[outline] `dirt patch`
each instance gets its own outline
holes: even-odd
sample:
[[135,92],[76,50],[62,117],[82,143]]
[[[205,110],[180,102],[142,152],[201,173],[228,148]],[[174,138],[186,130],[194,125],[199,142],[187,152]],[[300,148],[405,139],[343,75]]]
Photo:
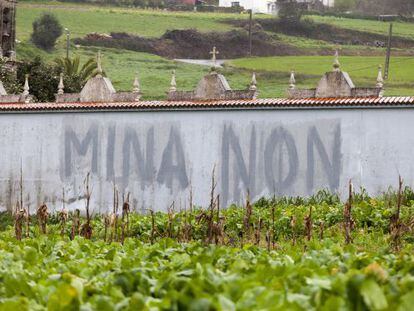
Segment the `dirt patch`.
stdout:
[[[346,29],[323,23],[316,23],[309,19],[304,19],[299,22],[282,22],[277,19],[264,19],[256,22],[257,27],[264,28],[264,30],[276,33],[280,33],[291,36],[303,37],[323,41],[340,45],[355,45],[373,47],[386,47],[387,36],[383,35],[360,31]],[[414,40],[393,36],[393,47],[396,48],[405,49],[414,47]],[[238,20],[229,20],[228,23],[245,29],[248,25],[246,21]]]
[[[76,39],[75,43],[88,46],[102,46],[112,48],[120,48],[130,50],[155,54],[169,58],[184,58],[201,59],[210,58],[209,52],[215,45],[220,53],[218,58],[227,59],[248,56],[249,46],[248,33],[243,29],[226,32],[214,32],[202,33],[193,29],[189,30],[177,30],[167,31],[161,38],[145,38],[125,33],[111,33],[110,36],[99,36],[95,34],[88,35],[82,39]],[[252,44],[252,55],[257,56],[274,56],[297,55],[304,54],[301,50],[285,43],[259,29],[255,29]]]

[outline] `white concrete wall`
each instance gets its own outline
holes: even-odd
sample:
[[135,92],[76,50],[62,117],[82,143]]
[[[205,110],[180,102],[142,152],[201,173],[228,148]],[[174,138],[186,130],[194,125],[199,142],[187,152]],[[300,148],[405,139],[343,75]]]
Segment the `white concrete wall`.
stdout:
[[290,110],[130,112],[0,114],[1,131],[0,136],[1,155],[0,160],[0,207],[4,209],[14,205],[19,195],[19,175],[21,162],[23,169],[25,201],[30,202],[33,210],[44,200],[50,208],[60,209],[62,188],[65,187],[70,208],[83,208],[83,181],[88,171],[92,173],[93,207],[96,211],[110,210],[112,203],[112,183],[114,179],[121,191],[130,191],[136,209],[146,208],[165,209],[174,201],[177,207],[187,205],[191,184],[195,203],[206,206],[209,199],[212,169],[216,166],[219,193],[224,204],[243,200],[248,188],[254,199],[272,195],[309,195],[324,187],[345,194],[348,180],[352,178],[356,186],[362,185],[374,194],[396,185],[400,173],[411,187],[414,180],[414,121],[414,109],[395,109]]

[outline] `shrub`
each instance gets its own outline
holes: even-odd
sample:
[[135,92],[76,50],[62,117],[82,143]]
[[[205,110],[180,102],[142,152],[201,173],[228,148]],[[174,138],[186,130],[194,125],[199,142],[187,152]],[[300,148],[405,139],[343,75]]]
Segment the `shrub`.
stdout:
[[29,83],[30,85],[30,94],[35,97],[35,101],[42,102],[53,102],[55,99],[55,94],[57,90],[59,79],[60,72],[58,67],[47,64],[39,57],[35,57],[33,60],[20,62],[17,69],[17,79],[20,85],[24,85],[25,75],[29,73],[30,79]]
[[22,89],[22,85],[17,81],[16,75],[15,71],[14,73],[15,68],[10,67],[13,66],[4,59],[0,59],[0,79],[3,84],[4,87],[8,94],[17,94],[21,93]]
[[62,27],[56,17],[51,14],[47,13],[43,15],[33,23],[33,27],[32,40],[35,45],[40,48],[46,50],[51,50],[55,45],[56,41],[62,34]]

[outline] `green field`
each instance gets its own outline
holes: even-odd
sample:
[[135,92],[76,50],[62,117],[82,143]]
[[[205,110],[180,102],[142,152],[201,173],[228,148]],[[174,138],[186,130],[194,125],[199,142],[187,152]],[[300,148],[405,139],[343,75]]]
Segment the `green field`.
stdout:
[[229,25],[221,22],[227,18],[241,17],[240,15],[228,14],[203,13],[185,12],[167,12],[160,10],[126,9],[124,8],[102,8],[90,6],[72,4],[56,5],[37,5],[33,3],[21,3],[19,7],[17,15],[18,39],[25,40],[30,37],[33,21],[45,12],[51,12],[56,16],[64,27],[69,28],[74,37],[81,37],[92,32],[104,33],[117,32],[125,32],[147,37],[158,37],[164,34],[166,30],[196,28],[201,31],[226,31],[234,28]]
[[[195,28],[201,31],[226,31],[232,29],[231,25],[222,22],[227,19],[247,19],[246,14],[231,14],[180,12],[170,12],[150,10],[91,6],[45,1],[37,2],[23,1],[19,6],[17,17],[17,37],[20,42],[17,46],[18,59],[30,59],[39,54],[49,61],[65,56],[65,36],[60,37],[54,52],[48,53],[35,48],[29,41],[33,21],[44,12],[51,12],[58,17],[63,26],[71,30],[72,38],[81,37],[90,32],[108,33],[112,31],[123,31],[147,37],[160,37],[166,30]],[[253,70],[257,72],[259,87],[259,97],[284,97],[290,70],[294,69],[297,73],[297,82],[300,87],[314,87],[323,72],[330,69],[332,57],[312,56],[318,53],[326,54],[326,50],[334,50],[336,46],[327,42],[276,34],[280,40],[308,52],[310,56],[275,57],[243,59],[228,61],[223,71],[234,89],[245,88],[248,84]],[[178,88],[185,90],[193,89],[201,77],[209,69],[199,66],[182,64],[153,55],[122,50],[103,48],[105,70],[118,90],[130,90],[135,71],[139,72],[145,99],[165,99],[165,93],[169,86],[171,70],[176,68]],[[341,57],[342,68],[350,73],[356,85],[371,86],[375,84],[378,64],[384,64],[384,57],[351,56],[353,57]],[[414,95],[413,80],[410,69],[413,62],[411,57],[396,57],[392,60],[390,78],[386,85],[386,95]],[[386,31],[386,25],[381,22],[321,17],[311,17],[316,20],[336,24],[341,27],[370,31],[376,33]],[[83,61],[97,54],[98,49],[87,47],[76,47],[72,44],[71,53],[82,56]],[[396,23],[395,28],[396,34],[410,36],[414,29],[414,24]],[[343,54],[352,51],[352,55],[370,53],[370,48],[359,46],[342,46]],[[376,49],[371,52],[377,54],[382,51]],[[265,16],[259,16],[255,18],[270,18]]]
[[[325,16],[311,16],[311,19],[316,22],[325,23],[337,26],[341,28],[356,30],[360,31],[364,31],[377,34],[388,34],[389,28],[389,23],[385,22],[369,20],[363,20],[347,18],[341,18]],[[414,39],[414,23],[402,22],[393,22],[393,35],[405,38]]]

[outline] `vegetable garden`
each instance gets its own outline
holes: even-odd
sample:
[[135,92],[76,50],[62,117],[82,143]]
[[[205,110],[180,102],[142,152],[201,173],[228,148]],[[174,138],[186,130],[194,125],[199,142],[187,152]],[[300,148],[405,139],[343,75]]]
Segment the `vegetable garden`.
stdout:
[[337,195],[322,191],[309,198],[270,198],[251,203],[248,196],[244,205],[222,208],[212,180],[210,205],[205,208],[193,206],[190,193],[186,206],[171,205],[166,213],[149,210],[144,213],[130,211],[129,195],[120,195],[115,186],[113,209],[109,215],[94,215],[90,206],[89,176],[85,183],[85,214],[66,211],[64,198],[62,202],[62,210],[55,214],[49,214],[47,205],[40,206],[35,215],[30,215],[23,202],[19,202],[14,212],[1,214],[0,253],[0,310],[258,310],[411,310],[414,300],[414,217],[413,213],[414,193],[410,188],[405,188],[401,179],[397,191],[389,191],[378,197],[371,197],[363,190],[355,191],[350,183],[348,199],[344,204]]

